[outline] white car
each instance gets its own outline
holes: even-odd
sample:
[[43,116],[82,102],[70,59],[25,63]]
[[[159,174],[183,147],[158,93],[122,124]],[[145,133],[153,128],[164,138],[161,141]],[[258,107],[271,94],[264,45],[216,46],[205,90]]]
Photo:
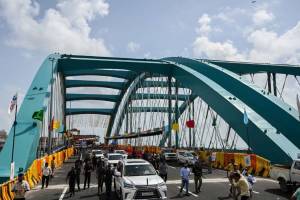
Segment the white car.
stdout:
[[163,180],[157,173],[152,165],[148,162],[142,159],[130,159],[122,161],[122,166],[115,170],[116,190],[117,194],[120,199],[128,200],[137,199],[167,199],[167,188],[166,184]]
[[99,158],[104,159],[104,153],[100,150],[98,150],[94,149],[93,151],[92,149],[92,154],[95,155],[96,158]]
[[119,161],[123,160],[123,155],[118,153],[108,153],[106,157],[107,157],[107,159],[108,163],[112,165],[113,166],[117,164],[118,164]]
[[163,155],[166,161],[176,161],[177,159],[177,154],[176,153],[166,152],[164,153],[163,154]]
[[177,159],[179,163],[188,163],[190,165],[194,164],[195,160],[194,156],[191,152],[185,151],[177,151]]
[[122,154],[124,159],[127,159],[128,157],[128,155],[126,151],[124,150],[114,150],[114,153],[117,153]]

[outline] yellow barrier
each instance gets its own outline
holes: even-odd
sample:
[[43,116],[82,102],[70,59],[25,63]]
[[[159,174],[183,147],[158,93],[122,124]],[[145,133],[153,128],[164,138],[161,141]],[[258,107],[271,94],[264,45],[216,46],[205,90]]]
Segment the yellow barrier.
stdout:
[[[43,160],[44,160],[50,164],[53,158],[55,157],[55,168],[60,167],[63,163],[65,161],[74,154],[74,148],[72,147],[65,150],[49,155],[43,157],[35,160],[27,170],[25,174],[24,175],[25,180],[29,183],[30,187],[31,188],[32,188],[41,180],[42,174],[42,168],[44,163]],[[11,190],[16,179],[15,180],[6,182],[0,185],[0,200],[13,200],[14,196],[14,195],[11,191]]]

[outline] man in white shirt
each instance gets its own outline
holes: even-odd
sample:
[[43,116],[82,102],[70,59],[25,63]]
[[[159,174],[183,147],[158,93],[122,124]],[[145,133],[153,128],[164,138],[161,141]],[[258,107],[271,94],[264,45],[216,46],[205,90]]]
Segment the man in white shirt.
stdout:
[[184,167],[182,167],[180,171],[180,175],[182,179],[181,189],[180,190],[180,194],[179,194],[180,196],[182,192],[184,187],[185,187],[186,191],[186,194],[184,195],[188,196],[190,195],[188,191],[189,191],[189,177],[191,172],[189,168],[188,169],[188,165],[189,164],[185,163]]
[[24,175],[23,173],[19,173],[18,175],[18,179],[17,183],[15,183],[11,190],[14,194],[14,200],[25,200],[25,193],[30,190],[30,187],[27,181],[24,180]]
[[46,184],[46,188],[48,187],[50,175],[52,174],[52,170],[51,169],[48,165],[48,163],[45,163],[45,165],[43,169],[42,170],[42,189],[44,188],[45,182]]

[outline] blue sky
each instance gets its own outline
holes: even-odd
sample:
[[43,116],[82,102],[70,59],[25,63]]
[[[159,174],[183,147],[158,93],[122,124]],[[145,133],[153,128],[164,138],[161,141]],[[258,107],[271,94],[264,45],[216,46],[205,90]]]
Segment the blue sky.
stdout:
[[[0,104],[0,129],[8,129],[12,119],[7,114],[8,104],[13,94],[18,91],[22,97],[26,91],[35,73],[45,57],[49,54],[55,52],[110,56],[159,58],[169,56],[203,57],[212,59],[241,60],[263,62],[300,64],[300,16],[299,12],[300,0],[257,0],[255,4],[248,0],[213,0],[209,1],[199,0],[147,0],[65,0],[49,1],[41,0],[37,1],[27,0],[0,0],[0,89],[1,93]],[[296,94],[297,90],[291,85],[289,89]]]

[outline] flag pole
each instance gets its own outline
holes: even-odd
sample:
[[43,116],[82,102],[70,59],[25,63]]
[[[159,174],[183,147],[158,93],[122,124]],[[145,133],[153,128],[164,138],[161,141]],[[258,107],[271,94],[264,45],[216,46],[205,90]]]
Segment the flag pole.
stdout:
[[11,164],[14,163],[14,151],[15,143],[16,127],[17,123],[16,118],[17,120],[17,115],[18,103],[16,99],[16,104],[15,113],[13,126],[14,128],[13,132],[13,136],[12,151],[11,160]]

